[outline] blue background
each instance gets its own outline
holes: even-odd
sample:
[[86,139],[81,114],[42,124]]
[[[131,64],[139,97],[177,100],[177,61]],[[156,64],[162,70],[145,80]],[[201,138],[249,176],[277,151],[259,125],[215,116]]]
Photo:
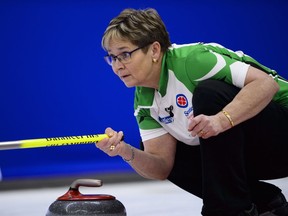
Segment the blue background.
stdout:
[[[241,50],[252,56],[265,65],[276,70],[288,78],[287,65],[288,56],[287,51],[288,1],[284,0],[263,1],[257,0],[228,1],[224,0],[215,1],[209,0],[148,1],[133,0],[121,1],[117,0],[101,1],[76,0],[72,1],[29,1],[0,0],[0,141],[18,140],[36,138],[104,133],[105,128],[110,126],[117,130],[124,130],[125,140],[135,146],[139,146],[140,138],[136,122],[133,115],[133,88],[128,89],[113,73],[111,69],[103,60],[105,53],[101,47],[101,37],[110,20],[127,7],[138,8],[155,7],[158,11],[166,24],[172,43],[216,42],[234,50]],[[0,165],[2,180],[45,177],[53,177],[99,173],[133,172],[131,168],[119,157],[110,158],[92,145],[0,151]]]

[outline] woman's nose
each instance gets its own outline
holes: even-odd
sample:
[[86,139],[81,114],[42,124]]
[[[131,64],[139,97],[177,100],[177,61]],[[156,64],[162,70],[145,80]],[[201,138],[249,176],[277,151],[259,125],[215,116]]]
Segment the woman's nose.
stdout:
[[117,75],[119,73],[117,72],[125,67],[124,64],[117,59],[116,60],[113,64],[112,66],[113,70]]

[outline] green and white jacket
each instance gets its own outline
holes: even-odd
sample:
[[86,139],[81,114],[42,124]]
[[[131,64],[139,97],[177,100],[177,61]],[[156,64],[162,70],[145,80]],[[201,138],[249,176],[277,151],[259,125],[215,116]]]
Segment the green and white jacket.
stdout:
[[145,87],[136,87],[135,94],[134,108],[142,140],[145,141],[169,133],[178,140],[189,145],[198,145],[199,141],[198,137],[192,137],[187,130],[188,126],[187,116],[194,111],[192,102],[193,92],[198,83],[204,80],[211,79],[221,80],[234,85],[240,88],[244,87],[244,82],[249,66],[251,65],[260,69],[271,75],[278,83],[280,87],[279,92],[275,95],[274,100],[288,108],[288,82],[277,74],[277,72],[262,65],[254,59],[240,51],[235,52],[215,43],[195,43],[191,44],[179,45],[173,44],[164,55],[162,63],[161,75],[158,90]]

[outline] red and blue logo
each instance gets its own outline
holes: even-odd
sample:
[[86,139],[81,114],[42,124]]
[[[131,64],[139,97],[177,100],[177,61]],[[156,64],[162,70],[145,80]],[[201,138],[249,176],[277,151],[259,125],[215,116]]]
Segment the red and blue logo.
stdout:
[[185,95],[183,94],[177,94],[176,97],[176,103],[178,107],[182,108],[186,108],[188,105],[188,101]]

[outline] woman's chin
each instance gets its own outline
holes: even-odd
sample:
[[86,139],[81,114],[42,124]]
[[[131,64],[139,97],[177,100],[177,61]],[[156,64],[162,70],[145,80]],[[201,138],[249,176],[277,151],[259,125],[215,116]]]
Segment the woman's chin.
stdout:
[[135,84],[130,82],[124,82],[125,86],[128,88],[136,87],[135,86]]

